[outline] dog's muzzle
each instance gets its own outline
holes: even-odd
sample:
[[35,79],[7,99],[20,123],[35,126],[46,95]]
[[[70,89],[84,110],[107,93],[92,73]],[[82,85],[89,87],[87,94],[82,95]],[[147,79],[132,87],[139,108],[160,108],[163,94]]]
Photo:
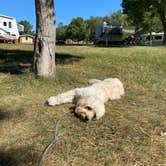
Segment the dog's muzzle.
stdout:
[[88,121],[94,119],[96,115],[95,114],[95,113],[91,107],[87,106],[83,107],[76,107],[75,112],[76,116],[78,116],[81,120],[86,121]]

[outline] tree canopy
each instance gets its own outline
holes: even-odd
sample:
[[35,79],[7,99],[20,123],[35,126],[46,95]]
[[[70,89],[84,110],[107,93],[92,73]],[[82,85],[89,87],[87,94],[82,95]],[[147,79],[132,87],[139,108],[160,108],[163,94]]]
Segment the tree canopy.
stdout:
[[93,41],[95,38],[95,32],[97,27],[103,22],[103,18],[101,17],[95,17],[91,16],[87,21],[86,19],[87,26],[88,24],[89,34],[89,38],[88,36],[89,40]]
[[110,14],[110,15],[104,17],[100,17],[96,16],[97,17],[91,16],[89,19],[85,20],[84,21],[82,17],[75,18],[74,17],[69,25],[64,25],[61,21],[58,25],[56,29],[57,29],[57,41],[63,41],[67,39],[68,38],[70,38],[76,41],[79,41],[87,39],[91,41],[94,41],[95,38],[96,28],[101,25],[104,21],[109,23],[112,22],[121,22],[122,24],[127,26],[132,25],[131,19],[130,21],[127,16],[128,15],[124,15],[121,10],[119,10],[115,12]]
[[67,26],[64,25],[63,22],[60,22],[57,27],[56,32],[56,40],[59,41],[65,41],[67,37],[66,36],[66,32]]
[[78,17],[73,19],[72,20],[68,27],[67,26],[66,35],[67,37],[72,39],[73,40],[78,41],[78,42],[85,39],[88,35],[88,31],[87,24],[83,19],[82,17]]
[[128,26],[132,25],[131,19],[130,21],[129,19],[126,14],[125,16],[122,11],[123,10],[119,10],[110,14],[110,21],[113,22],[119,22],[123,24],[124,26]]
[[21,20],[23,21],[19,21],[19,25],[20,24],[24,26],[24,33],[27,34],[33,34],[32,27],[33,29],[33,27],[30,22],[26,20]]
[[166,45],[166,8],[166,0],[150,0],[152,1],[146,0],[123,0],[122,4],[123,10],[123,12],[129,16],[133,21],[135,25],[140,26],[140,27],[144,25],[144,27],[143,28],[148,26],[150,27],[154,27],[154,24],[152,24],[157,22],[157,18],[159,19],[158,23],[162,25],[162,28],[164,32],[164,39],[163,44],[165,44]]

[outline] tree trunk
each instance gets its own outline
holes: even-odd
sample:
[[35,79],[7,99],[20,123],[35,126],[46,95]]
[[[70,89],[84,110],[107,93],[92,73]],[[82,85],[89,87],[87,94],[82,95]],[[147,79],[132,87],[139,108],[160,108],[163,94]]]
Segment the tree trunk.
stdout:
[[163,27],[164,34],[163,45],[166,45],[166,17],[165,8],[162,8],[166,5],[161,5],[163,4],[159,5],[158,10],[158,14],[159,12],[161,22]]
[[55,41],[56,36],[55,19],[54,4],[54,0],[35,0],[36,10],[36,37],[35,41],[34,54],[33,71],[37,76],[46,77],[55,77]]
[[166,45],[166,18],[163,24],[164,34],[163,45]]
[[161,20],[163,28],[164,34],[163,45],[166,45],[166,20],[165,16],[161,16]]

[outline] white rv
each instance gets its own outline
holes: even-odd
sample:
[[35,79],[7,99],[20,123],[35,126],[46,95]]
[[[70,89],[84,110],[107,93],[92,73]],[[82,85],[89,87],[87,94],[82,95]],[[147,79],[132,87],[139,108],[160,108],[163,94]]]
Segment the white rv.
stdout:
[[122,24],[118,22],[113,22],[109,23],[103,22],[103,24],[97,27],[96,30],[95,40],[95,44],[100,45],[104,45],[108,46],[115,45],[120,45],[122,44],[123,28]]
[[15,40],[13,39],[18,39],[19,37],[19,33],[16,20],[15,18],[3,15],[0,15],[0,36],[4,37],[5,38],[11,39]]
[[157,32],[152,32],[151,36],[150,33],[141,35],[141,44],[144,45],[162,45],[164,38],[164,33],[163,32],[155,33]]

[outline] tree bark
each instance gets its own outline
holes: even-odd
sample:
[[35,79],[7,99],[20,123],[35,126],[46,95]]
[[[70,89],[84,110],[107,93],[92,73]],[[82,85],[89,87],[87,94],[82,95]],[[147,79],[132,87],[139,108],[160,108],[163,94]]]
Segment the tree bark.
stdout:
[[166,10],[165,12],[166,8],[166,5],[164,4],[158,4],[157,8],[158,7],[157,9],[160,17],[160,18],[163,28],[164,34],[163,45],[166,45]]
[[55,19],[54,4],[54,0],[35,0],[36,10],[36,36],[35,41],[34,54],[33,71],[37,76],[46,77],[55,77],[55,46],[56,36]]
[[166,19],[165,17],[162,21],[163,28],[164,34],[163,45],[166,45]]

